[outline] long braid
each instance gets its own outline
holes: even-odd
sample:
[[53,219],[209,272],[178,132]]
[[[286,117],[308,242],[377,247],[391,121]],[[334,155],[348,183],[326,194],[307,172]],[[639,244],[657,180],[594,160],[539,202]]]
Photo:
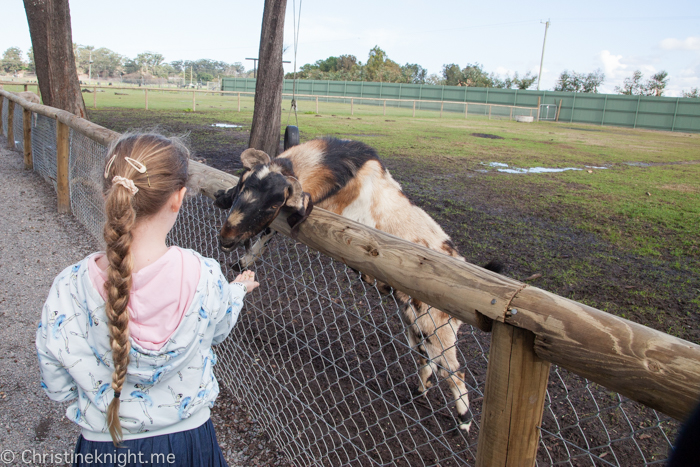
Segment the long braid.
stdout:
[[108,264],[105,288],[107,296],[106,311],[114,367],[111,386],[115,394],[107,409],[107,424],[115,446],[119,446],[124,438],[119,417],[121,391],[126,382],[130,348],[129,331],[129,313],[128,308],[131,289],[134,262],[131,251],[134,228],[139,221],[157,213],[164,206],[170,195],[186,186],[188,178],[188,166],[189,152],[179,139],[148,134],[125,134],[110,147],[104,173],[105,183],[104,187],[106,215],[104,234]]
[[106,253],[109,264],[108,269],[108,279],[105,285],[107,292],[106,314],[109,321],[110,341],[114,365],[111,387],[114,391],[114,396],[107,410],[107,421],[110,434],[116,447],[122,443],[122,429],[119,419],[120,397],[122,388],[126,378],[130,350],[129,333],[129,314],[127,309],[132,283],[131,275],[133,267],[133,261],[130,249],[132,241],[132,230],[135,223],[136,213],[132,205],[133,196],[124,188],[117,185],[111,191],[106,201],[106,208],[108,221],[105,225],[104,236],[107,246]]

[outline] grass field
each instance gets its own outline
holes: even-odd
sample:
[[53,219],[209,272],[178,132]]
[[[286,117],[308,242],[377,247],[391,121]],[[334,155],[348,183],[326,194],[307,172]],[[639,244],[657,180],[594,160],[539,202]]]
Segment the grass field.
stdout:
[[[299,101],[298,118],[302,141],[326,135],[363,141],[374,147],[409,196],[442,224],[468,260],[478,263],[497,257],[506,262],[509,276],[522,280],[536,273],[543,275],[529,283],[670,333],[700,343],[700,135],[562,123],[520,123],[449,112],[418,110],[414,119],[411,108],[387,107],[385,116],[382,107],[355,103],[352,116],[349,104],[320,102],[317,116],[314,101]],[[192,112],[192,94],[149,91],[149,111],[144,111],[144,91],[107,90],[97,94],[97,110],[90,110],[90,120],[117,131],[158,126],[165,132],[189,132],[194,153],[212,165],[230,171],[235,170],[239,153],[246,147],[252,116],[253,98],[242,96],[240,113],[236,96],[196,94],[196,112]],[[559,173],[501,173],[493,163],[507,164],[509,168],[577,168]],[[289,116],[289,98],[284,98],[282,124],[295,124],[295,115]],[[242,128],[214,128],[213,123],[235,123]],[[93,94],[83,93],[87,107],[92,108]]]

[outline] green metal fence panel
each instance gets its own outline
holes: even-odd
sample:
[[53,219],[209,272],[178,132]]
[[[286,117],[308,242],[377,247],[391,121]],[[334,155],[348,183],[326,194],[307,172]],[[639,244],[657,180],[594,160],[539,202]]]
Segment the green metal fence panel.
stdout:
[[[536,109],[538,104],[560,105],[559,122],[611,125],[669,131],[700,132],[700,99],[579,93],[488,88],[352,81],[296,80],[296,93],[304,95],[329,96],[325,101],[346,101],[350,98],[368,98],[377,100],[363,103],[382,105],[385,98],[388,106],[412,107],[415,100],[417,110],[442,110],[452,112],[464,112],[463,104],[458,103],[503,105],[529,107]],[[237,78],[223,78],[222,91],[255,92],[255,79]],[[294,85],[293,80],[285,80],[283,88],[284,93],[292,93]],[[488,114],[490,106],[484,105],[468,112]],[[506,111],[501,109],[494,113],[495,106],[491,108],[492,115],[499,115]],[[403,98],[404,102],[389,101]]]

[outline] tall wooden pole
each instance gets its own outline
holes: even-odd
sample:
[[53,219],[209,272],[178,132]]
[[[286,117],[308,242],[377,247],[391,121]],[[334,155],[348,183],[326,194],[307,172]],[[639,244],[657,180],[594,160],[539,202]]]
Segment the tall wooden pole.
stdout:
[[69,171],[69,159],[70,147],[69,143],[70,135],[70,127],[59,121],[57,121],[56,133],[57,137],[57,187],[58,209],[58,213],[70,213]]
[[31,134],[32,124],[32,112],[27,109],[23,109],[23,133],[24,141],[23,139],[24,159],[24,167],[29,170],[33,169],[32,146]]
[[535,465],[539,434],[550,368],[550,364],[536,356],[534,349],[535,333],[507,324],[496,321],[493,324],[493,333],[485,386],[481,428],[479,434],[476,467],[526,467]]
[[10,149],[15,149],[14,128],[14,110],[15,104],[13,100],[8,100],[8,106],[7,129],[8,129],[6,137],[7,137],[7,147]]
[[259,62],[254,103],[254,112],[249,142],[249,147],[264,151],[272,157],[277,155],[280,148],[282,91],[284,71],[282,61],[284,26],[286,7],[286,0],[265,0],[258,58]]

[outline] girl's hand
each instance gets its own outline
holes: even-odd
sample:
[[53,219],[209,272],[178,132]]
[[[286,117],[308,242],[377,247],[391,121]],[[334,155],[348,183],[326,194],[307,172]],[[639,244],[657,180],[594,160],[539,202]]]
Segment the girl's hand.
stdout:
[[248,270],[246,270],[235,278],[233,282],[241,283],[245,285],[248,292],[250,292],[259,286],[259,283],[255,279],[255,272]]

